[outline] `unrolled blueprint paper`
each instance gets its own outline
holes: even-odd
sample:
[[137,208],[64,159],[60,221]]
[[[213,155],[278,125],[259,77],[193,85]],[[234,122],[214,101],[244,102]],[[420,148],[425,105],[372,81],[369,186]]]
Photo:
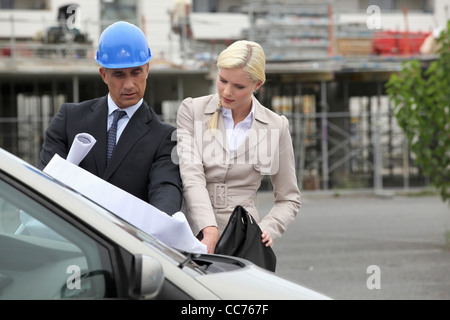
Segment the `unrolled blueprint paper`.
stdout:
[[185,216],[182,212],[178,212],[170,216],[144,201],[113,185],[55,154],[44,170],[49,175],[99,204],[136,227],[149,234],[169,246],[180,250],[195,253],[207,253],[206,246],[202,243],[194,236]]

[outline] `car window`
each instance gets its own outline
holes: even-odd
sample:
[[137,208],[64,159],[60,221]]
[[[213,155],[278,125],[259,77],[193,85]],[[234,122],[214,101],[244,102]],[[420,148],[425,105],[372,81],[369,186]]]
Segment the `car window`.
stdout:
[[114,297],[116,291],[112,275],[112,270],[108,249],[34,199],[5,181],[0,180],[0,299],[46,299],[93,298]]

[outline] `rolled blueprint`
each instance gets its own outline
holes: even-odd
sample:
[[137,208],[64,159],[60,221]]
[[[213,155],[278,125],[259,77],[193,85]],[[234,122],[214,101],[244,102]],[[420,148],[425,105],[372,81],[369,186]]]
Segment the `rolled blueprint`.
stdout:
[[91,135],[87,133],[78,133],[75,137],[72,145],[66,160],[76,165],[80,163],[88,153],[96,142],[96,139]]

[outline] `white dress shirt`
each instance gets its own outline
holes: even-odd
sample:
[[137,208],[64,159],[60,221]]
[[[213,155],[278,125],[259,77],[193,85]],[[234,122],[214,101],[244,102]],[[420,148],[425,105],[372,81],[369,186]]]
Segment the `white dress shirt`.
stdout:
[[252,99],[252,107],[250,112],[245,119],[240,122],[234,127],[234,120],[232,116],[232,110],[224,107],[222,109],[222,114],[224,121],[229,149],[231,155],[245,140],[251,127],[254,117],[254,105]]
[[[119,119],[117,126],[116,142],[116,144],[120,137],[120,136],[128,123],[128,122],[139,107],[142,103],[143,101],[143,97],[137,104],[126,108],[121,110],[125,111],[127,115]],[[108,131],[112,124],[113,118],[113,113],[116,109],[120,109],[113,100],[110,96],[110,94],[108,94],[108,116],[107,131]]]

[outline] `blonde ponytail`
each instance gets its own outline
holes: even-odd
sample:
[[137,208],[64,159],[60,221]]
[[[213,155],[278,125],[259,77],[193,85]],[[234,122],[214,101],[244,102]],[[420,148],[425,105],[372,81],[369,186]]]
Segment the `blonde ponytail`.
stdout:
[[219,113],[221,112],[222,106],[221,100],[219,97],[219,100],[217,108],[215,112],[211,118],[208,123],[208,129],[211,130],[214,135],[218,125]]

